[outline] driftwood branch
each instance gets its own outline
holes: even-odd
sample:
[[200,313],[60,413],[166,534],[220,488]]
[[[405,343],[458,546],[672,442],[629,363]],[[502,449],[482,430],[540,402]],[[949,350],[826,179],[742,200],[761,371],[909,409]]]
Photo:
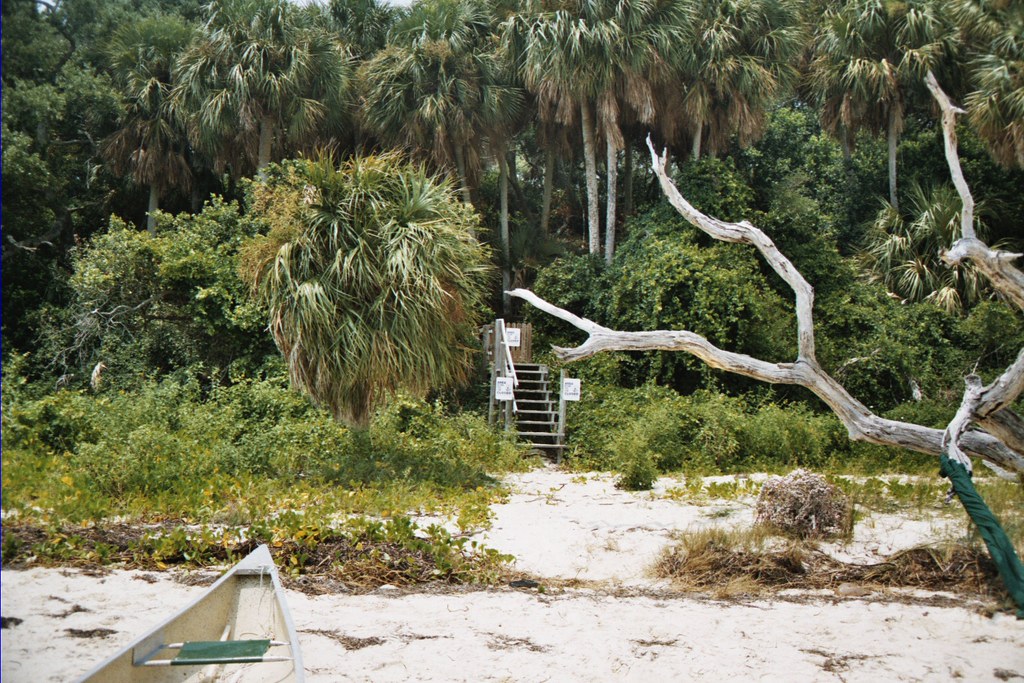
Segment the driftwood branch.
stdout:
[[[947,263],[956,264],[968,259],[990,280],[994,289],[1019,307],[1024,309],[1024,275],[1012,262],[1022,255],[992,250],[976,236],[973,223],[974,200],[961,168],[956,137],[956,116],[965,111],[955,106],[939,84],[933,73],[929,71],[926,77],[926,84],[940,108],[946,158],[952,179],[962,202],[961,219],[961,237],[942,257]],[[1012,448],[1020,452],[1024,443],[1024,421],[1008,407],[1024,392],[1024,348],[1013,363],[988,386],[982,386],[980,378],[969,376],[961,405],[956,415],[947,428],[945,438],[951,457],[965,460],[959,448],[959,440],[973,422],[978,424]]]
[[[771,383],[802,386],[814,393],[830,407],[846,428],[851,439],[884,445],[901,447],[934,455],[946,453],[947,432],[918,425],[883,418],[874,414],[819,365],[815,355],[813,316],[813,289],[765,233],[747,222],[729,223],[706,216],[685,200],[666,172],[666,155],[659,156],[648,139],[654,170],[669,201],[693,225],[719,240],[752,245],[793,290],[796,300],[798,355],[794,362],[773,363],[719,348],[700,335],[689,331],[652,331],[630,332],[613,330],[553,305],[525,289],[514,289],[508,294],[527,301],[544,312],[570,323],[589,335],[584,343],[574,348],[554,348],[556,355],[567,362],[586,358],[603,351],[632,351],[659,350],[688,352],[714,368]],[[1006,471],[1024,473],[1024,449],[1016,450],[989,433],[968,428],[983,405],[989,409],[988,420],[1007,415],[1006,398],[1017,386],[1016,376],[1004,377],[987,387],[978,387],[977,394],[963,410],[967,416],[950,434],[962,454],[975,455]],[[1014,365],[1024,366],[1024,355]]]
[[933,73],[929,72],[926,78],[926,84],[940,108],[945,152],[952,179],[962,202],[961,221],[961,238],[941,256],[947,264],[956,265],[969,260],[989,279],[996,291],[1024,310],[1024,274],[1012,264],[1022,254],[993,250],[977,238],[974,228],[974,201],[960,165],[955,127],[957,114],[964,111],[955,106],[940,86]]

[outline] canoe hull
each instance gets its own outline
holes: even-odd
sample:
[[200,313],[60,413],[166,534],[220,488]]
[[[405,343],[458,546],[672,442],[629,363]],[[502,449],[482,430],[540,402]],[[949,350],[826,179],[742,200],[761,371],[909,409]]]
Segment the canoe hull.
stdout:
[[[184,683],[242,681],[249,683],[304,682],[304,674],[297,636],[272,558],[266,546],[260,546],[223,576],[205,592],[181,611],[136,640],[82,678],[80,683]],[[200,641],[270,639],[288,644],[271,647],[266,654],[285,661],[194,665],[139,665],[141,661],[165,662],[174,657],[176,651],[163,649],[167,644]]]

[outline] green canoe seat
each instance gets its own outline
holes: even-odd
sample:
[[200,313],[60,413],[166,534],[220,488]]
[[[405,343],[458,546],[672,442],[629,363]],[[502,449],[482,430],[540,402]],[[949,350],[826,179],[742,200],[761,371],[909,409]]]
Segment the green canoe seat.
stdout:
[[217,664],[255,663],[289,661],[291,657],[266,656],[270,647],[287,645],[288,643],[266,639],[245,640],[194,641],[165,645],[162,649],[173,649],[179,652],[172,659],[149,659],[141,663],[145,666],[204,665]]
[[183,643],[176,657],[172,659],[172,664],[210,664],[258,662],[262,661],[270,646],[270,640],[239,640],[237,641],[200,641]]

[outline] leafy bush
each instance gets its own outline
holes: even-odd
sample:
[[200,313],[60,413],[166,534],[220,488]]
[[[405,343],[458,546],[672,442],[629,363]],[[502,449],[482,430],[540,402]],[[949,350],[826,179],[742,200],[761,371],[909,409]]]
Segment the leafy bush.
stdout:
[[259,496],[268,483],[278,498],[309,487],[353,492],[338,503],[346,507],[398,510],[433,499],[435,507],[447,498],[472,494],[463,501],[474,506],[467,519],[481,516],[475,493],[493,491],[495,482],[488,474],[524,467],[523,449],[504,433],[489,426],[484,418],[473,413],[449,414],[443,405],[408,399],[396,400],[379,415],[368,434],[354,433],[286,387],[283,380],[244,381],[205,393],[197,381],[164,380],[145,384],[139,391],[89,395],[82,391],[64,390],[37,399],[5,381],[3,410],[4,508],[27,511],[35,504],[60,517],[79,518],[132,512],[197,515],[239,522],[259,517],[273,502]]
[[802,404],[782,404],[760,401],[756,396],[732,397],[717,392],[701,391],[689,396],[681,396],[666,388],[648,385],[632,390],[589,385],[585,400],[574,407],[568,418],[570,453],[581,467],[645,473],[652,467],[661,472],[713,473],[760,470],[776,471],[794,466],[823,467],[849,454],[849,442],[838,420],[829,413],[815,413]]
[[238,205],[215,198],[197,215],[158,215],[155,235],[137,230],[117,217],[111,218],[109,227],[73,253],[72,302],[67,309],[53,311],[54,324],[49,327],[44,352],[74,386],[84,386],[90,379],[92,369],[102,362],[105,368],[99,378],[104,387],[130,389],[146,379],[176,372],[180,377],[199,376],[221,382],[231,375],[260,373],[274,348],[264,330],[266,314],[250,297],[238,274],[238,251],[244,238],[257,234],[262,225],[242,216]]

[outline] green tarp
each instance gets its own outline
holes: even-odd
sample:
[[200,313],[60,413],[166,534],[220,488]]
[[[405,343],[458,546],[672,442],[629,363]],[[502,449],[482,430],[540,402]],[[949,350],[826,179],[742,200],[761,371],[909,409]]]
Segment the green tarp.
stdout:
[[270,640],[240,640],[238,641],[207,641],[185,642],[172,662],[172,665],[192,665],[260,662],[270,647]]
[[1017,615],[1018,619],[1024,619],[1024,569],[1013,545],[998,521],[975,488],[971,479],[971,475],[962,464],[942,455],[940,459],[941,474],[950,479],[954,491],[968,514],[978,529],[1008,591],[1018,608]]

